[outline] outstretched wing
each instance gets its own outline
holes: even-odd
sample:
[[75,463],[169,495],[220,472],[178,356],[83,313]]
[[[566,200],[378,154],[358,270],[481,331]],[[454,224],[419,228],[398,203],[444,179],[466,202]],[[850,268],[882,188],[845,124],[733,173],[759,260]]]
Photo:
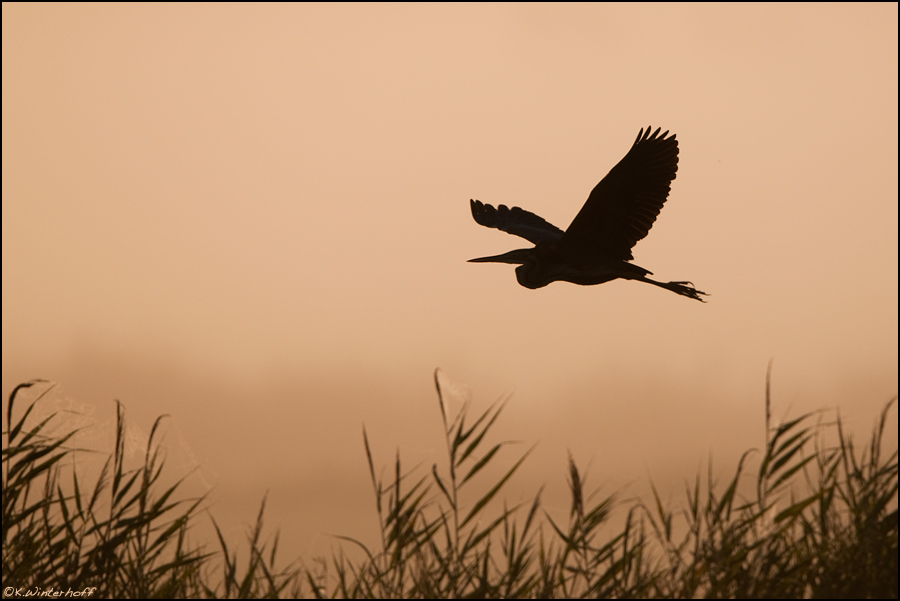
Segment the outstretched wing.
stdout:
[[649,128],[641,130],[629,152],[593,189],[584,205],[562,237],[557,248],[559,252],[574,258],[599,256],[624,260],[634,259],[630,249],[648,234],[667,198],[671,182],[676,176],[678,157],[678,144],[674,134],[667,138],[668,131],[659,136],[660,128],[651,134]]
[[483,203],[477,200],[470,200],[471,209],[473,217],[478,224],[488,227],[499,229],[513,235],[522,237],[535,244],[548,240],[557,240],[563,236],[563,231],[549,223],[541,217],[517,207],[510,208],[501,204],[495,209],[492,205]]

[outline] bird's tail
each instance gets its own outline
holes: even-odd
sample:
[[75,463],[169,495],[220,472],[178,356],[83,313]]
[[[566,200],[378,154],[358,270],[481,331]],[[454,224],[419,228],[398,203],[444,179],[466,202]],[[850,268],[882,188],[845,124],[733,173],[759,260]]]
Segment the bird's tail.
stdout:
[[707,302],[699,296],[708,296],[708,294],[694,288],[692,282],[686,281],[660,282],[643,277],[639,280],[650,283],[674,292],[681,295],[697,300],[701,302]]

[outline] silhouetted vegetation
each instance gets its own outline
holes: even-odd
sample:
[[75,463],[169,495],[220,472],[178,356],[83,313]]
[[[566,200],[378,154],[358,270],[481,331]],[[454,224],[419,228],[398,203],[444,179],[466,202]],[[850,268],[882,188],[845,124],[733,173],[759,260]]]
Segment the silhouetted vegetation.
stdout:
[[[164,465],[156,439],[159,418],[153,426],[142,467],[128,470],[124,464],[124,414],[118,404],[116,448],[93,485],[87,489],[64,458],[77,451],[66,445],[74,434],[47,436],[51,416],[36,423],[25,422],[47,389],[13,422],[15,398],[23,389],[46,384],[37,380],[17,386],[9,396],[2,454],[2,560],[4,597],[43,591],[82,591],[95,586],[90,598],[425,597],[441,598],[628,597],[898,597],[897,450],[884,457],[881,440],[893,399],[885,406],[868,444],[860,451],[835,419],[837,444],[826,446],[821,435],[824,425],[809,414],[769,429],[758,467],[749,467],[754,452],[746,451],[725,487],[715,485],[711,466],[705,482],[699,476],[686,490],[685,507],[675,511],[664,506],[655,490],[651,502],[619,502],[614,495],[595,499],[586,488],[584,476],[570,456],[567,469],[571,506],[566,523],[557,522],[541,508],[541,490],[529,504],[511,507],[499,502],[501,490],[528,457],[528,450],[475,493],[473,483],[484,479],[506,442],[489,442],[489,433],[506,404],[497,404],[471,419],[468,406],[449,416],[438,384],[438,399],[446,436],[447,462],[423,474],[405,470],[398,453],[387,480],[378,475],[366,432],[364,442],[381,534],[377,549],[348,537],[345,543],[363,550],[360,560],[342,554],[276,569],[277,540],[262,540],[264,499],[242,564],[217,527],[219,549],[192,548],[185,541],[188,526],[204,499],[175,500],[179,482],[167,489],[158,483]],[[613,511],[625,512],[624,528],[617,532],[607,524]],[[757,485],[751,498],[743,498],[739,490],[750,475]]]

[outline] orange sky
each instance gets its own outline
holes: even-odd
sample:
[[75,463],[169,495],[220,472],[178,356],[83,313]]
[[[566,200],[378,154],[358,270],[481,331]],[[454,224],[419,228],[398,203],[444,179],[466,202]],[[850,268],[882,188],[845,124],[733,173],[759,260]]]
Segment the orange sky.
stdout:
[[[216,504],[212,513],[236,529],[253,518],[264,491],[287,556],[331,546],[323,532],[370,536],[375,520],[361,437],[364,422],[380,463],[387,465],[398,446],[411,465],[444,459],[432,372],[438,366],[478,408],[515,389],[497,435],[539,445],[510,494],[513,501],[548,483],[548,504],[565,503],[564,465],[568,448],[606,492],[651,478],[677,502],[683,483],[711,453],[726,472],[742,450],[761,444],[765,370],[772,357],[775,417],[835,406],[859,438],[867,436],[879,410],[897,391],[898,232],[897,5],[277,5],[3,4],[3,396],[17,383],[39,376],[62,384],[53,401],[107,415],[118,397],[134,427],[148,431],[156,415],[170,413],[180,465],[196,462]],[[535,291],[517,285],[512,265],[466,264],[472,258],[524,247],[523,241],[473,223],[468,199],[522,206],[565,228],[596,185],[649,123],[678,134],[680,165],[669,200],[649,235],[634,248],[635,261],[663,280],[690,280],[712,296],[705,305],[651,286],[621,280],[591,288],[559,282]]]

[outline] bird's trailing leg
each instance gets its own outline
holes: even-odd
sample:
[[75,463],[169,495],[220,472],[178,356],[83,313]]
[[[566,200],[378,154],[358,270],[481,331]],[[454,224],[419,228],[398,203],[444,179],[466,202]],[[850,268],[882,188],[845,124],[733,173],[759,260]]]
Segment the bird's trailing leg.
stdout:
[[679,294],[703,302],[707,302],[700,297],[700,295],[709,296],[704,292],[695,289],[692,282],[686,281],[660,282],[642,276],[635,279],[656,285]]

